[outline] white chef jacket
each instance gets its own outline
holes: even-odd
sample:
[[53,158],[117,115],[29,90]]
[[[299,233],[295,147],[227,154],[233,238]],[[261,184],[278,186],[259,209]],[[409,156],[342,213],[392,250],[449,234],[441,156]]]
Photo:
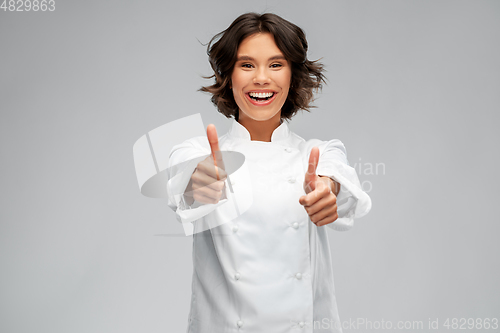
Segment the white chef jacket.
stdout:
[[[248,130],[232,118],[229,133],[219,138],[220,151],[236,151],[246,156],[243,165],[226,179],[226,197],[217,203],[188,207],[180,196],[174,194],[183,192],[197,163],[211,153],[207,137],[195,137],[173,147],[169,162],[170,172],[167,188],[169,195],[168,204],[175,212],[180,223],[194,223],[192,295],[187,333],[222,333],[244,332],[248,333],[315,332],[342,332],[336,303],[331,256],[326,226],[318,227],[311,220],[298,198],[305,194],[303,183],[312,147],[317,146],[321,151],[316,174],[330,177],[342,185],[337,200],[339,218],[327,226],[340,231],[351,229],[354,218],[364,216],[371,208],[371,198],[363,191],[355,171],[347,162],[345,147],[341,141],[305,140],[291,131],[284,121],[272,133],[271,142],[252,141]],[[196,157],[201,157],[195,163],[181,164]],[[228,190],[229,181],[233,191]],[[184,165],[176,170],[175,165]]]

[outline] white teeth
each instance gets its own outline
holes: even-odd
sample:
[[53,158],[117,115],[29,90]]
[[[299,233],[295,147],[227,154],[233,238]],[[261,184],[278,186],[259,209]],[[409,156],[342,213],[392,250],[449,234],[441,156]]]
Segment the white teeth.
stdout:
[[267,98],[273,96],[274,94],[273,92],[267,93],[259,93],[251,92],[248,94],[252,97],[261,98]]

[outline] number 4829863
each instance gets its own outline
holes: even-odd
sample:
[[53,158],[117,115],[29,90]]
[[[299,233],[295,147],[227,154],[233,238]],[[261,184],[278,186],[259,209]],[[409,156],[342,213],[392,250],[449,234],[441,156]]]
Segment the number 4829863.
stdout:
[[55,0],[8,0],[10,1],[4,0],[0,6],[0,9],[6,11],[12,11],[10,12],[17,11],[55,11]]

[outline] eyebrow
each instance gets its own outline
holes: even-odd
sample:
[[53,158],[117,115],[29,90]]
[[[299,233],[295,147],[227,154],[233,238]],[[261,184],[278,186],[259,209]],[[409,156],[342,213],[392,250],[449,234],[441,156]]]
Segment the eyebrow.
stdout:
[[[237,59],[237,61],[255,61],[255,59],[249,56],[239,56]],[[269,58],[268,61],[275,60],[286,60],[286,58],[282,55],[276,55]]]

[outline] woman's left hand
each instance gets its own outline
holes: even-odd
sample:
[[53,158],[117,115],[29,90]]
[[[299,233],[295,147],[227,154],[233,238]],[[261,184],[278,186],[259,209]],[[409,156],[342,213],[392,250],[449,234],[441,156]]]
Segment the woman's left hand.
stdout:
[[304,189],[307,195],[300,196],[299,203],[304,206],[312,222],[318,226],[322,226],[334,222],[338,217],[336,200],[337,198],[335,193],[339,193],[340,185],[329,177],[315,175],[319,159],[319,150],[317,147],[313,147],[310,154],[308,170],[307,170],[304,181]]

